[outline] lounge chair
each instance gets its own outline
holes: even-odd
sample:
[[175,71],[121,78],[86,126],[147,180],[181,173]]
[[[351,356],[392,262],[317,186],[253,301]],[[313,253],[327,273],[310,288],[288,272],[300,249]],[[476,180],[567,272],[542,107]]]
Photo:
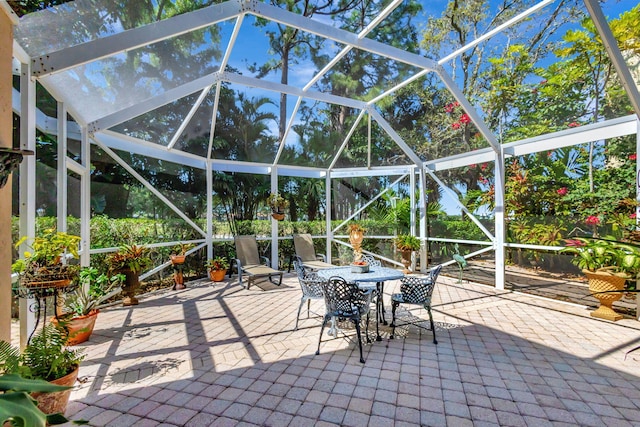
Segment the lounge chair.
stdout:
[[326,262],[326,256],[323,254],[316,254],[311,234],[294,234],[293,238],[296,256],[300,259],[304,267],[311,270],[316,270],[335,267],[334,265]]
[[[238,274],[240,285],[244,286],[243,281],[243,274],[248,275],[246,288],[249,289],[250,285],[258,278],[267,278],[273,283],[280,286],[282,282],[283,272],[269,267],[269,259],[263,256],[260,256],[255,235],[246,235],[242,236],[235,236],[234,239],[237,258],[234,259]],[[279,281],[276,283],[273,279],[274,276],[279,276]]]

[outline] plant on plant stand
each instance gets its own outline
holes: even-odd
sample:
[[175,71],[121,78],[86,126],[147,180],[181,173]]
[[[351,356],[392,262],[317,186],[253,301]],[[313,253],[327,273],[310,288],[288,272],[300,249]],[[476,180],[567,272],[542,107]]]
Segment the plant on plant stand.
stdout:
[[[30,245],[32,251],[24,251],[24,259],[19,259],[12,264],[12,272],[20,274],[20,285],[27,288],[56,288],[68,286],[78,275],[79,266],[67,264],[65,255],[69,254],[74,258],[78,259],[78,246],[81,240],[79,236],[71,235],[65,232],[57,232],[54,228],[45,230],[41,236],[36,237]],[[14,246],[17,248],[28,239],[23,236]]]
[[225,257],[215,257],[217,258],[210,259],[205,263],[205,267],[208,268],[209,272],[210,279],[215,282],[219,282],[223,280],[226,273],[230,265],[228,261]]
[[267,199],[267,203],[270,207],[272,211],[272,217],[278,221],[283,220],[285,215],[284,211],[289,205],[289,201],[277,193],[271,193]]
[[111,276],[101,273],[94,267],[85,267],[79,272],[80,286],[73,293],[66,295],[62,315],[50,319],[54,323],[60,323],[68,333],[67,345],[75,345],[84,342],[89,339],[93,331],[99,311],[97,307],[105,301],[121,292],[126,278],[125,274],[115,274]]
[[591,312],[591,316],[614,321],[619,320],[623,317],[612,309],[612,304],[621,298],[627,280],[640,278],[640,250],[638,246],[630,243],[621,242],[613,239],[612,238],[577,238],[566,240],[566,247],[562,249],[560,253],[568,253],[576,255],[572,258],[572,263],[581,269],[589,281],[589,289],[592,295],[600,301],[600,305],[595,311]]
[[38,401],[38,407],[46,414],[64,413],[71,393],[70,387],[76,382],[80,363],[84,357],[79,350],[72,350],[66,347],[66,333],[60,326],[48,323],[34,335],[21,355],[19,350],[0,340],[0,374],[16,374],[23,378],[30,379],[39,379],[51,382],[56,385],[69,387],[64,391],[41,393],[32,393],[32,397]]
[[402,258],[402,262],[404,266],[403,274],[408,274],[412,272],[410,268],[412,255],[413,251],[419,251],[421,246],[420,240],[415,236],[408,234],[400,234],[394,238],[394,243],[396,248],[401,252]]
[[185,289],[184,280],[184,265],[186,258],[186,252],[193,246],[192,244],[180,243],[176,248],[173,254],[169,255],[171,260],[174,273],[174,279],[175,283],[173,289],[178,290]]
[[120,247],[118,251],[108,256],[106,260],[109,266],[109,271],[113,274],[124,274],[126,278],[122,291],[124,296],[123,303],[124,306],[137,305],[139,302],[135,296],[136,292],[140,285],[139,280],[139,273],[151,265],[152,261],[149,255],[149,248],[132,244]]

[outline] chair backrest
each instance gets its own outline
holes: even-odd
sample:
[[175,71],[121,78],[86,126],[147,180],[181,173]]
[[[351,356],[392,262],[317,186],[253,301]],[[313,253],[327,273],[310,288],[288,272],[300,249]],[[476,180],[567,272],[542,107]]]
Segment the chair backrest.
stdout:
[[311,261],[315,261],[317,260],[312,238],[311,234],[294,234],[293,237],[295,252],[298,257],[300,257],[303,262]]
[[337,276],[332,276],[323,284],[323,291],[327,312],[335,316],[346,317],[352,317],[361,315],[368,312],[371,302],[371,293],[365,293],[354,283],[349,283],[342,278]]
[[382,265],[381,261],[377,259],[372,256],[367,254],[363,254],[362,256],[362,260],[366,261],[371,267],[380,266]]
[[429,277],[404,276],[401,280],[401,291],[404,302],[416,304],[430,304],[433,291],[435,287],[437,277],[442,266],[440,265],[431,271]]
[[302,291],[305,296],[313,298],[323,298],[323,292],[322,287],[326,280],[317,275],[317,273],[309,271],[306,271],[299,257],[295,255],[294,262],[294,267],[297,273],[300,286]]
[[302,259],[297,255],[294,256],[293,265],[298,277],[298,279],[304,279],[304,278],[307,273],[304,267]]
[[432,283],[435,283],[440,272],[442,268],[442,264],[439,264],[434,268],[430,270],[430,279]]
[[237,258],[239,259],[243,266],[252,265],[260,265],[261,263],[256,239],[256,235],[240,235],[234,237]]

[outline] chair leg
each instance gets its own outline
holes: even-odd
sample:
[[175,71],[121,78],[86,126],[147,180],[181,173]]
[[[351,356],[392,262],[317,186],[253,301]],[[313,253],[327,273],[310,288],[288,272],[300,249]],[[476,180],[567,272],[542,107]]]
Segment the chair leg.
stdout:
[[316,352],[316,356],[320,354],[320,347],[322,335],[326,324],[328,321],[330,317],[325,315],[321,326],[320,334],[318,343],[318,347]]
[[378,299],[380,312],[381,314],[381,318],[384,325],[388,325],[385,317],[385,313],[383,297],[384,293],[384,282],[379,282],[377,288],[379,291]]
[[363,357],[362,342],[361,336],[360,319],[358,318],[354,318],[353,320],[355,324],[356,330],[358,337],[359,348],[360,354],[360,363],[365,363],[365,361]]
[[395,301],[392,301],[392,323],[391,321],[392,331],[390,337],[390,339],[394,339],[396,323],[395,322],[396,310],[398,305],[400,304]]
[[311,299],[309,298],[307,298],[307,318],[310,318],[310,305]]
[[434,323],[431,309],[430,305],[425,306],[425,307],[427,310],[429,315],[431,327],[433,335],[433,342],[436,346],[437,344],[436,335]]
[[298,330],[298,324],[301,311],[303,305],[305,301],[305,297],[304,296],[301,298],[301,302],[299,306],[297,315],[295,329],[293,330]]

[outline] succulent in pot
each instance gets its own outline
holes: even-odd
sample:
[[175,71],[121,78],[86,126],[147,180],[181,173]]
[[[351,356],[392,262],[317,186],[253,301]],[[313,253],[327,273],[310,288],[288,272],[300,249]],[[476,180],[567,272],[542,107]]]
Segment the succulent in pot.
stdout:
[[62,315],[52,318],[52,322],[61,323],[66,330],[68,335],[67,344],[74,345],[84,342],[89,339],[93,331],[99,311],[98,306],[117,294],[121,292],[126,276],[120,273],[109,276],[103,273],[99,273],[95,267],[86,267],[80,270],[80,286],[73,292],[65,296]]

